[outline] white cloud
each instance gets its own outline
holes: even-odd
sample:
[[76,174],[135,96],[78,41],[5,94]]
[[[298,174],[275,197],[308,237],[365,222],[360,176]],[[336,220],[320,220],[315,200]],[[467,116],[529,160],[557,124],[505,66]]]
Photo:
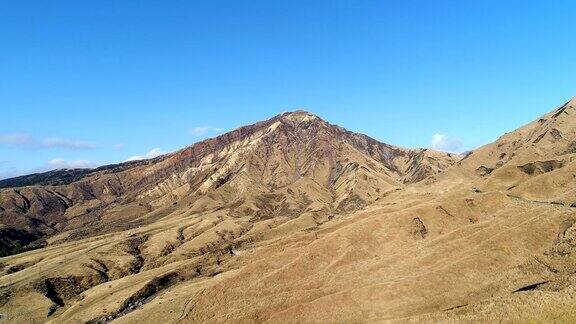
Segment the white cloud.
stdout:
[[200,127],[195,127],[190,130],[190,132],[192,135],[199,136],[205,134],[209,129],[209,127],[207,126],[198,126]]
[[4,169],[0,169],[0,180],[16,177],[27,174],[25,171],[16,169],[17,168],[11,167],[10,168]]
[[223,131],[223,129],[222,128],[206,126],[198,126],[198,127],[191,128],[189,132],[194,136],[201,136],[208,133],[217,133]]
[[124,161],[125,162],[139,160],[149,159],[154,158],[161,155],[168,153],[159,148],[154,148],[144,155],[133,156]]
[[433,135],[430,144],[430,148],[440,151],[444,151],[454,153],[461,153],[463,145],[460,139],[443,134],[437,134],[439,133]]
[[76,150],[89,149],[93,149],[97,146],[89,142],[69,140],[58,138],[47,138],[42,141],[41,146],[47,148],[62,148]]
[[60,158],[54,158],[54,159],[47,161],[44,165],[36,167],[24,169],[10,165],[10,163],[4,160],[5,164],[0,162],[0,180],[5,179],[36,173],[41,173],[46,172],[51,170],[62,169],[92,168],[96,167],[98,165],[88,160],[70,160],[70,161]]
[[33,141],[32,137],[28,134],[18,133],[14,133],[12,134],[8,134],[0,135],[0,143],[3,144],[11,146],[22,147],[26,147],[32,145]]
[[124,149],[125,145],[126,144],[121,143],[117,143],[119,144],[115,144],[111,147],[113,147],[113,149],[117,150],[121,150]]
[[65,169],[88,168],[92,168],[96,166],[93,162],[86,160],[76,160],[68,161],[64,159],[60,158],[56,158],[49,161],[48,161],[47,165],[49,169]]
[[51,137],[40,140],[34,139],[30,134],[22,133],[14,133],[10,134],[0,135],[0,144],[23,149],[36,149],[59,148],[74,150],[79,150],[92,149],[97,148],[95,144],[83,141],[64,139],[55,137]]

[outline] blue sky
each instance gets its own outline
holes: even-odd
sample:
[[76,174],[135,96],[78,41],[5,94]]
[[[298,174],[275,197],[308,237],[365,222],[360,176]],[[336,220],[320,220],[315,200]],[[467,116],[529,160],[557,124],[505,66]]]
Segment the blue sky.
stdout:
[[576,1],[383,1],[153,1],[13,0],[0,3],[0,178],[53,168],[100,165],[171,151],[205,138],[290,110],[304,108],[331,122],[391,144],[413,147],[435,146],[458,152],[478,147],[562,104],[576,94],[576,41],[573,14],[576,10]]

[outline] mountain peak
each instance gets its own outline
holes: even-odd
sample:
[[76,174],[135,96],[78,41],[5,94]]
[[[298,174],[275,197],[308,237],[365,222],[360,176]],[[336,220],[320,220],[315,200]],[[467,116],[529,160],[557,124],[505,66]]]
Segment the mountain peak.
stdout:
[[291,121],[296,122],[300,122],[311,121],[316,119],[320,119],[316,115],[307,111],[300,109],[290,112],[286,112],[280,115],[281,118],[290,120]]
[[316,115],[312,113],[300,108],[293,111],[284,113],[284,114],[289,115]]

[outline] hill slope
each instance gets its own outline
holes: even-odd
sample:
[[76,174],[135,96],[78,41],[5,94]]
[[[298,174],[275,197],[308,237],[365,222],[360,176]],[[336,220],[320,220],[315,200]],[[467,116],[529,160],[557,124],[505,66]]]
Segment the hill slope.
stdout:
[[426,150],[409,150],[385,144],[329,124],[306,111],[283,114],[159,158],[88,174],[79,180],[55,186],[40,185],[2,190],[2,220],[15,219],[4,228],[29,235],[29,228],[38,228],[48,247],[0,259],[0,312],[9,314],[16,323],[34,320],[58,322],[245,322],[448,321],[573,321],[576,317],[575,281],[576,209],[572,207],[572,143],[576,142],[574,100],[538,120],[463,158]]

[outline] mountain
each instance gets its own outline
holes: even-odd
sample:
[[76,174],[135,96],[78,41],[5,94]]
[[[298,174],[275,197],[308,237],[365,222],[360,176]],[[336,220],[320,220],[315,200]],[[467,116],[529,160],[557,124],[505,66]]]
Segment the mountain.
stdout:
[[572,100],[538,120],[464,156],[422,149],[412,150],[382,143],[364,135],[350,132],[303,111],[288,112],[157,158],[86,170],[67,170],[0,181],[0,242],[5,254],[33,250],[0,258],[0,310],[16,322],[42,321],[63,322],[303,322],[402,321],[414,322],[467,321],[572,321],[576,318],[574,277],[576,228],[573,188],[575,146],[576,100]]
[[[73,239],[131,227],[126,222],[144,213],[175,204],[197,212],[226,207],[233,213],[243,216],[249,215],[258,220],[280,216],[293,216],[308,212],[320,213],[325,216],[357,210],[393,191],[441,172],[456,161],[457,156],[428,150],[410,150],[381,143],[364,135],[357,134],[327,123],[314,115],[301,110],[277,116],[269,120],[241,128],[213,139],[206,140],[171,154],[150,160],[102,167],[95,169],[61,170],[0,181],[0,187],[8,188],[0,191],[2,219],[6,231],[17,231],[13,238],[0,241],[2,250],[18,249],[31,243],[38,245],[46,238],[63,232]],[[111,212],[126,214],[121,218],[107,216]]]
[[485,189],[505,190],[513,195],[529,199],[561,203],[568,206],[576,201],[573,194],[576,189],[572,180],[574,172],[573,154],[576,153],[576,99],[572,99],[560,107],[535,121],[515,131],[503,136],[493,143],[479,149],[461,162],[463,166],[470,173],[474,172],[486,180],[484,184]]

